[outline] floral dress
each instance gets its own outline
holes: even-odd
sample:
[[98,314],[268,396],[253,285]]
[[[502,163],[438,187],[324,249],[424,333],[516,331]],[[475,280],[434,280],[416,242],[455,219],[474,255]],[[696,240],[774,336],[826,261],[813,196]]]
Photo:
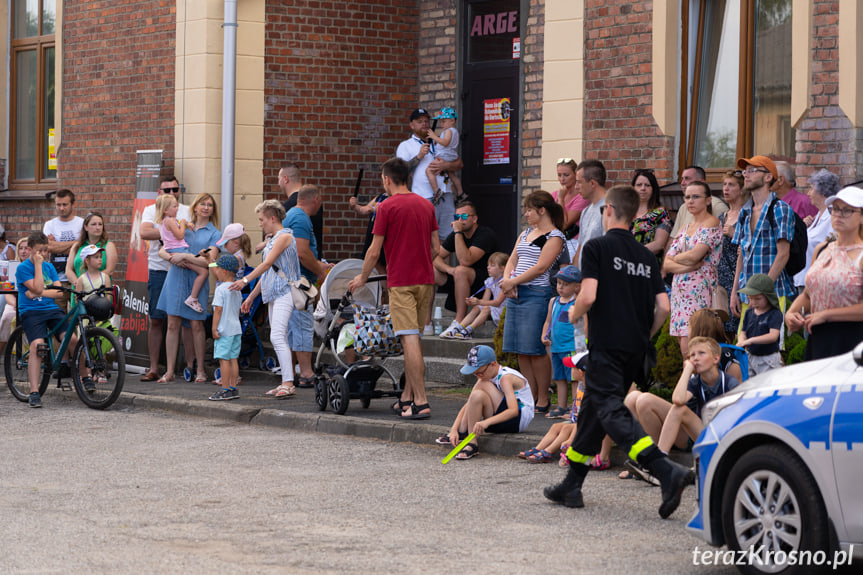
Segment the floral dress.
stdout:
[[[667,211],[664,207],[660,206],[635,219],[631,223],[630,229],[637,241],[643,245],[647,245],[655,240],[656,230],[663,229],[670,233],[672,229],[672,225],[670,217]],[[661,254],[657,256],[661,262]]]
[[708,245],[708,251],[701,267],[689,273],[675,274],[672,282],[671,301],[670,334],[674,336],[688,336],[688,322],[692,314],[699,309],[709,308],[712,303],[712,291],[717,282],[717,265],[720,259],[722,248],[722,227],[705,228],[701,227],[691,236],[686,235],[685,230],[674,239],[667,253],[668,257],[689,251],[699,244]]
[[[732,243],[732,237],[722,234],[722,249],[720,258],[717,267],[718,279],[719,285],[725,289],[730,298],[733,287],[738,253],[737,246]],[[728,333],[733,333],[737,331],[740,318],[730,314],[729,320],[724,323],[724,330]],[[720,224],[720,228],[724,228],[726,220],[727,213],[724,213],[719,216]]]

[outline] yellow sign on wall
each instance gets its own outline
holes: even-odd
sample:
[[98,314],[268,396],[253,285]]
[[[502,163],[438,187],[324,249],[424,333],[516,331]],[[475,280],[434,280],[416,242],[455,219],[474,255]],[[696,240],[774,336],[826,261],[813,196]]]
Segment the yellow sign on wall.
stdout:
[[55,131],[53,127],[48,130],[48,170],[57,170],[57,161],[55,147],[55,138],[54,140]]

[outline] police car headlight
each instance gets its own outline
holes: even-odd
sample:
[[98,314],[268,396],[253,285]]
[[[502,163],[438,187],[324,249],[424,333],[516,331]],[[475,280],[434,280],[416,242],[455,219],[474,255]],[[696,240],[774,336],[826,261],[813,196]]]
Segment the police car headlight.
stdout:
[[716,416],[724,409],[734,404],[743,396],[743,392],[736,392],[732,391],[724,394],[708,402],[702,409],[702,420],[705,427],[707,427]]

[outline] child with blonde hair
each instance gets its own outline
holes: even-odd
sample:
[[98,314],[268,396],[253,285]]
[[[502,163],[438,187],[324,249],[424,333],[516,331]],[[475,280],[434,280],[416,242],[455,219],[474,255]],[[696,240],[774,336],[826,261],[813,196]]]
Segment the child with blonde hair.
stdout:
[[[185,219],[177,220],[176,216],[179,208],[178,200],[171,194],[164,194],[157,197],[156,204],[155,222],[159,227],[161,240],[165,250],[169,253],[191,253],[188,243],[184,239],[185,231],[192,228],[191,224]],[[197,276],[194,281],[190,296],[184,301],[185,305],[199,313],[205,312],[198,301],[198,296],[209,277],[208,269],[195,266],[191,268],[196,272]]]
[[484,281],[482,299],[477,299],[474,295],[466,299],[467,304],[474,307],[470,310],[459,324],[454,324],[439,335],[442,339],[457,339],[468,340],[472,339],[473,333],[477,329],[491,317],[496,326],[502,313],[505,297],[500,288],[500,284],[508,259],[508,255],[502,252],[494,252],[489,257],[487,266],[488,278]]

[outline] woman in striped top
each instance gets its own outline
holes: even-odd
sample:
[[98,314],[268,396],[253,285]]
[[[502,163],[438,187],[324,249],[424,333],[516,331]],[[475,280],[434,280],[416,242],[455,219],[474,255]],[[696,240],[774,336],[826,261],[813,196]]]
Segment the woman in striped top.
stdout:
[[288,336],[289,321],[294,309],[290,283],[300,279],[300,267],[296,245],[291,230],[283,227],[281,223],[285,216],[285,211],[281,203],[276,200],[267,200],[257,206],[255,210],[262,229],[267,236],[271,236],[263,250],[263,262],[251,272],[231,285],[231,290],[240,290],[255,278],[262,277],[241,306],[241,312],[248,313],[252,302],[260,294],[264,303],[268,304],[272,346],[280,362],[282,384],[266,393],[280,400],[295,395],[296,391],[293,384],[294,370]]
[[549,275],[549,269],[561,253],[565,239],[561,229],[564,224],[563,209],[548,192],[539,190],[532,193],[526,197],[523,203],[524,215],[529,227],[520,236],[512,252],[504,272],[501,288],[507,295],[504,325],[503,351],[518,354],[519,370],[528,380],[538,413],[547,413],[550,403],[548,391],[551,374],[551,367],[546,348],[542,342],[542,327],[552,293]]

